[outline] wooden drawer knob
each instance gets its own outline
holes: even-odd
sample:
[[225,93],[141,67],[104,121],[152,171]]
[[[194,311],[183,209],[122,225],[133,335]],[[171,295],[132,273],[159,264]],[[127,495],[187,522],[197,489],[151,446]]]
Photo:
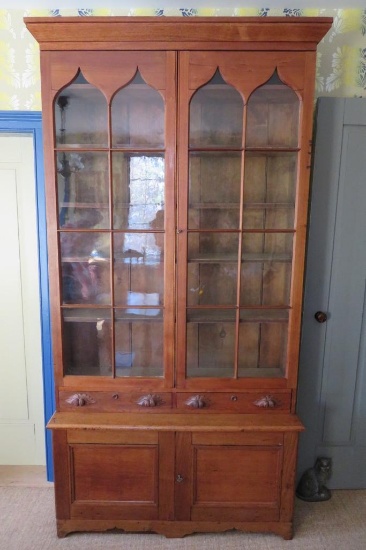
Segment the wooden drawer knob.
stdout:
[[163,404],[163,403],[162,399],[157,395],[149,394],[139,398],[137,401],[137,404],[142,407],[155,407]]
[[184,403],[189,407],[194,408],[199,408],[199,409],[208,407],[208,402],[205,398],[205,397],[200,395],[196,395],[191,397]]
[[73,406],[80,407],[88,405],[96,402],[94,398],[87,394],[83,393],[77,393],[73,395],[66,399],[66,402]]
[[254,404],[255,405],[260,408],[275,408],[278,404],[276,400],[271,395],[267,395],[255,401]]

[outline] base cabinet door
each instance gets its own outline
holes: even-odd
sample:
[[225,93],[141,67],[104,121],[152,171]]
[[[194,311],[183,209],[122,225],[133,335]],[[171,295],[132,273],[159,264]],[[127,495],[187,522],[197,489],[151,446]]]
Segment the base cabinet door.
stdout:
[[[168,520],[173,518],[173,501],[172,497],[174,486],[174,434],[153,432],[110,432],[106,431],[88,432],[81,430],[69,430],[66,435],[67,441],[62,454],[66,454],[69,468],[65,468],[64,461],[56,459],[55,476],[55,488],[60,502],[67,500],[69,505],[64,507],[64,519],[79,520]],[[58,438],[64,438],[64,433],[55,433],[57,443]],[[64,494],[70,487],[69,495]]]
[[177,435],[177,446],[186,449],[177,455],[177,475],[176,506],[179,519],[195,521],[232,521],[237,522],[278,521],[280,517],[281,497],[281,478],[283,459],[283,434],[275,434],[186,433]]

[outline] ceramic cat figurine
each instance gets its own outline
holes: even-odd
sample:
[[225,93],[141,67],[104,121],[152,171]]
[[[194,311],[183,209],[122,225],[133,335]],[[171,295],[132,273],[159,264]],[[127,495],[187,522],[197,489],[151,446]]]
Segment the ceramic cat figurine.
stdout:
[[300,480],[296,492],[296,496],[301,499],[311,502],[316,502],[329,500],[331,497],[331,491],[324,485],[331,478],[332,463],[330,458],[322,457],[318,457],[314,466],[305,471]]

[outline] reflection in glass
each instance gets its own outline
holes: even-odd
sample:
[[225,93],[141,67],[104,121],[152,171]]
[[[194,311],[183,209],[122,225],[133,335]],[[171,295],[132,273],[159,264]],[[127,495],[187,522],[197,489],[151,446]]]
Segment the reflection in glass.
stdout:
[[103,93],[86,81],[81,72],[78,75],[70,85],[63,89],[56,99],[55,104],[55,115],[56,147],[108,147],[107,103]]
[[82,303],[95,304],[105,304],[110,303],[110,278],[109,235],[105,233],[91,232],[75,232],[62,232],[60,236],[62,271],[62,289],[63,303],[84,304]]
[[195,152],[190,154],[189,199],[189,227],[193,229],[235,229],[239,227],[240,204],[241,152],[224,153],[212,152]]
[[241,321],[239,329],[239,377],[266,376],[272,377],[283,376],[285,371],[287,351],[288,310],[241,310]]
[[163,233],[118,233],[114,235],[114,257],[115,261],[114,280],[115,304],[120,305],[154,306],[163,304],[164,278],[164,264]]
[[190,140],[189,144],[191,148],[206,147],[231,147],[240,148],[242,143],[243,100],[240,94],[231,86],[224,81],[218,70],[211,81],[196,92],[191,100],[190,109]]
[[126,86],[116,93],[112,101],[111,111],[112,125],[112,145],[119,148],[128,147],[164,147],[164,101],[158,91],[150,87],[143,79],[137,70],[135,78]]
[[102,229],[109,228],[109,206],[108,157],[107,153],[93,152],[72,153],[60,152],[56,155],[59,219],[59,226],[65,228],[87,228]]
[[[235,349],[235,313],[231,310],[214,310],[192,310],[188,311],[187,336],[187,377],[232,377],[234,373]],[[228,319],[232,319],[231,323]]]
[[164,230],[165,167],[163,155],[138,155],[119,153],[114,153],[112,157],[113,183],[114,209],[114,229],[145,229]]
[[[159,377],[163,376],[163,333],[162,312],[158,309],[144,309],[134,310],[130,307],[130,312],[123,310],[116,310],[115,335],[115,353],[116,377]],[[131,316],[136,318],[131,322]]]
[[106,309],[63,309],[63,351],[64,375],[101,376],[112,376],[111,348],[111,324],[110,311]]
[[246,147],[298,147],[298,135],[300,104],[299,99],[295,92],[281,81],[276,70],[270,80],[253,92],[249,99],[247,104],[246,143]]

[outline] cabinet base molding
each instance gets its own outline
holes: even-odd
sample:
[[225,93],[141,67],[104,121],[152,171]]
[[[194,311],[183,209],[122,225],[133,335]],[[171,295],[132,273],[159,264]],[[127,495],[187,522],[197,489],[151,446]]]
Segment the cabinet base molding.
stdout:
[[129,533],[154,533],[162,535],[168,538],[179,538],[196,533],[219,533],[234,530],[250,533],[272,533],[280,536],[285,540],[291,540],[293,537],[293,526],[292,522],[216,522],[164,521],[149,521],[103,520],[71,520],[57,520],[57,534],[59,538],[65,538],[69,533],[80,532],[95,532],[118,531]]

